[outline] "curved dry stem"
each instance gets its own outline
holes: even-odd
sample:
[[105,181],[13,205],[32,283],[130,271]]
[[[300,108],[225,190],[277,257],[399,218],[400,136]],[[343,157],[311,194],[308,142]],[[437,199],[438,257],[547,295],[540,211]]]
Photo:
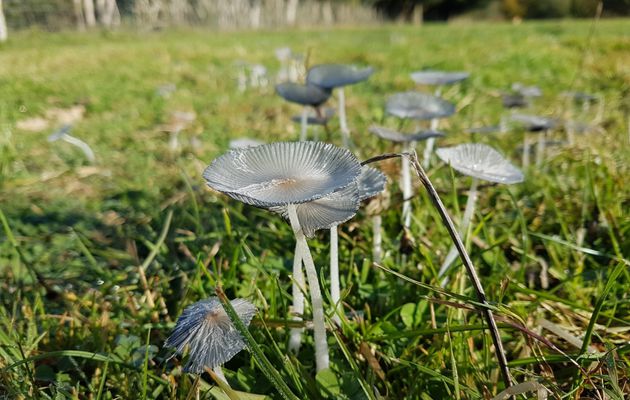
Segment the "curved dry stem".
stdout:
[[71,144],[79,148],[84,154],[90,163],[95,163],[95,157],[94,153],[89,145],[85,142],[77,138],[67,134],[61,138],[66,142]]

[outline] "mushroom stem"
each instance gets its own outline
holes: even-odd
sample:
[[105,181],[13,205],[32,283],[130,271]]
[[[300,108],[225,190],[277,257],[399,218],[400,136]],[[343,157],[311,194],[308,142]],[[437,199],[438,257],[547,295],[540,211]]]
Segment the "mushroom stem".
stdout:
[[[296,243],[294,255],[292,285],[293,308],[292,311],[294,321],[302,321],[304,312],[304,293],[306,289],[305,284],[304,276],[302,268],[302,258],[301,247]],[[290,337],[288,346],[288,350],[297,354],[299,351],[301,344],[302,334],[305,328],[292,328],[290,332]]]
[[174,131],[170,132],[169,137],[169,147],[170,151],[175,152],[178,148],[179,147],[178,138],[179,130]]
[[[429,168],[431,156],[433,151],[435,141],[435,137],[432,137],[427,140],[424,151],[423,156],[423,168]],[[431,119],[430,126],[430,131],[436,131],[439,126],[439,119]]]
[[[403,225],[405,228],[409,228],[411,223],[411,198],[413,195],[411,181],[410,167],[410,163],[407,158],[403,157],[401,160],[402,164],[401,174],[402,186],[403,197],[402,214]],[[411,151],[411,147],[404,150],[407,151]]]
[[530,161],[530,140],[527,132],[524,132],[523,145],[522,167],[524,169],[528,168]]
[[225,383],[229,385],[226,378],[224,374],[221,366],[217,366],[213,368],[213,371],[217,378],[222,380]]
[[422,167],[418,161],[416,152],[406,155],[410,160],[420,180],[425,187],[429,195],[452,239],[457,249],[475,290],[479,301],[485,307],[480,307],[488,325],[497,356],[498,362],[506,388],[513,385],[499,331],[484,290],[471,260],[466,251],[462,241],[450,217],[437,192]]
[[305,105],[302,110],[301,119],[301,126],[300,141],[305,141],[307,140],[308,120],[308,109]]
[[315,348],[316,366],[316,370],[320,371],[329,367],[329,362],[328,345],[326,339],[326,332],[323,307],[323,300],[318,279],[317,273],[307,241],[299,222],[295,204],[289,204],[287,207],[290,223],[295,236],[297,244],[300,248],[299,252],[302,256],[306,272],[311,299],[313,318]]
[[373,262],[380,263],[382,258],[382,218],[380,214],[372,216],[373,232]]
[[[478,193],[477,187],[478,185],[478,179],[473,177],[465,208],[464,214],[460,223],[459,231],[459,235],[465,238],[467,236],[468,228],[475,210]],[[458,254],[455,245],[452,245],[442,264],[438,273],[438,278],[443,277],[452,263],[454,262]],[[445,277],[441,282],[441,286],[443,287],[450,281]]]
[[331,293],[331,299],[333,303],[334,311],[332,319],[338,326],[341,326],[341,319],[338,313],[340,309],[340,285],[339,268],[338,245],[338,226],[330,227],[330,255]]
[[543,161],[545,153],[546,147],[546,142],[547,132],[548,131],[544,130],[543,131],[539,133],[537,142],[536,153],[536,165],[537,167],[541,165]]
[[75,146],[79,148],[84,154],[90,163],[95,163],[95,157],[94,153],[90,147],[87,143],[79,139],[68,134],[62,136],[62,140]]
[[345,105],[345,95],[344,88],[340,87],[337,91],[338,94],[339,112],[340,130],[342,134],[342,138],[344,147],[348,148],[350,144],[349,135],[350,133],[347,124]]

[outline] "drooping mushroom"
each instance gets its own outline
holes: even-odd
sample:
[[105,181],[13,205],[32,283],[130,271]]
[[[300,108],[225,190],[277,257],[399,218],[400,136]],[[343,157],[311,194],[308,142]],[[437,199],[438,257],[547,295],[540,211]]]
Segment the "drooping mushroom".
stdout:
[[203,175],[208,186],[244,203],[264,208],[285,207],[297,244],[295,257],[303,260],[306,270],[313,312],[316,365],[318,371],[327,368],[329,364],[328,348],[326,338],[322,296],[315,266],[306,240],[305,231],[300,222],[297,209],[298,205],[320,199],[356,182],[361,170],[360,162],[349,151],[321,142],[278,142],[265,145],[230,151],[215,159],[205,170]]
[[[236,329],[224,309],[218,297],[211,297],[197,302],[187,307],[179,318],[173,331],[165,343],[165,347],[175,347],[175,354],[183,355],[184,351],[188,347],[189,359],[183,371],[199,374],[203,373],[206,368],[214,369],[215,373],[226,381],[220,367],[247,346]],[[233,307],[244,324],[249,325],[256,312],[255,306],[246,300],[238,298],[231,301]]]
[[373,74],[374,70],[372,67],[358,68],[353,66],[338,64],[320,64],[309,69],[306,79],[307,83],[312,84],[330,91],[337,88],[337,92],[339,105],[339,117],[343,143],[346,148],[350,145],[350,132],[347,123],[345,105],[345,97],[344,86],[355,84],[366,80]]
[[[522,182],[524,178],[523,173],[493,148],[484,144],[477,143],[473,144],[464,144],[435,150],[438,157],[459,172],[472,177],[472,181],[463,217],[459,227],[459,233],[463,238],[466,233],[475,210],[476,201],[478,196],[477,187],[479,179],[496,183],[511,184]],[[438,273],[438,278],[443,276],[457,256],[457,249],[452,245]],[[444,285],[447,281],[442,281]]]
[[95,157],[94,153],[90,147],[87,143],[69,134],[72,129],[72,125],[64,125],[48,137],[48,142],[54,142],[60,140],[64,141],[73,145],[79,148],[84,154],[90,163],[95,163]]
[[308,107],[311,106],[318,112],[320,106],[328,100],[331,95],[331,91],[323,89],[317,86],[308,84],[305,85],[291,82],[287,82],[276,85],[276,91],[281,97],[290,102],[302,105],[303,107],[301,118],[301,126],[300,141],[304,141],[307,139],[308,111]]

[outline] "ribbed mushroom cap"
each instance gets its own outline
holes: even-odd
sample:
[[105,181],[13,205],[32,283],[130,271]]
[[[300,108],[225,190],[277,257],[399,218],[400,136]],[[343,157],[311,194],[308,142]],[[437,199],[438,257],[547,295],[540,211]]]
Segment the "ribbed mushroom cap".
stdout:
[[312,106],[316,107],[327,101],[331,95],[330,91],[321,88],[310,84],[305,85],[291,82],[285,82],[283,83],[277,84],[275,88],[277,93],[287,101],[307,106]]
[[468,78],[470,74],[467,72],[452,72],[432,70],[426,70],[414,72],[410,74],[411,78],[415,83],[423,85],[444,85],[456,83],[460,81],[464,80]]
[[259,146],[264,144],[264,142],[256,139],[248,138],[239,138],[231,140],[230,140],[229,144],[229,148],[232,149],[237,149],[253,147]]
[[477,144],[463,144],[451,147],[441,148],[437,149],[436,154],[445,162],[450,164],[452,168],[464,174],[480,179],[492,182],[508,184],[517,183],[523,181],[524,177],[522,172],[508,161],[497,151],[488,145],[475,143]]
[[48,137],[48,142],[54,142],[61,139],[65,135],[69,134],[72,129],[72,125],[67,124],[58,129],[50,135]]
[[539,116],[524,114],[513,114],[510,116],[510,120],[520,124],[526,129],[533,132],[545,130],[554,128],[557,124],[556,120],[550,118]]
[[[166,347],[176,347],[176,353],[183,354],[185,348],[189,347],[189,359],[185,367],[185,371],[199,374],[204,372],[205,367],[214,368],[227,362],[246,346],[240,334],[233,325],[229,317],[225,311],[218,297],[211,297],[188,306],[179,318],[172,333],[165,343]],[[244,324],[248,327],[256,311],[255,306],[243,299],[233,299],[231,304]]]
[[[331,118],[335,115],[334,109],[330,108],[326,108],[322,110],[322,115],[321,117],[315,113],[309,113],[307,117],[307,125],[326,125]],[[301,123],[302,115],[296,115],[291,118],[295,123]]]
[[372,67],[358,68],[354,66],[338,64],[320,64],[309,69],[306,79],[307,83],[312,84],[327,89],[332,89],[343,86],[354,84],[368,79],[373,74],[374,70]]
[[375,196],[384,191],[387,180],[386,176],[380,171],[374,168],[367,166],[363,166],[361,173],[358,179],[358,185],[359,199],[362,201]]
[[400,118],[407,118],[411,119],[424,120],[447,117],[455,113],[455,106],[452,104],[440,98],[420,92],[409,91],[394,94],[387,99],[386,106],[386,112]]
[[379,126],[371,126],[368,131],[372,133],[383,139],[401,143],[416,142],[425,140],[430,138],[443,137],[444,133],[437,131],[428,130],[424,130],[411,134],[405,134],[394,130]]
[[[352,218],[358,210],[360,205],[358,186],[357,182],[352,182],[351,184],[337,191],[316,200],[296,205],[296,210],[299,222],[304,233],[307,237],[313,237],[317,230],[326,229],[336,226]],[[279,214],[288,220],[288,213],[287,206],[281,206],[279,207],[271,207],[270,210]]]
[[255,147],[233,150],[217,158],[205,169],[203,176],[210,187],[244,203],[264,208],[309,202],[323,197],[349,185],[359,176],[361,167],[356,157],[346,149],[322,142],[276,142]]

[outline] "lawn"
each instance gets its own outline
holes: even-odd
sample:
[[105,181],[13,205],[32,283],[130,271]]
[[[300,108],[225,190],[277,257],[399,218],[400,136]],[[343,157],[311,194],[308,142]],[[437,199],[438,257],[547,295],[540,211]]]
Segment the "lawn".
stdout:
[[[300,129],[290,118],[301,110],[276,96],[272,86],[237,90],[237,62],[263,63],[273,75],[279,66],[273,50],[284,45],[306,55],[308,65],[335,62],[374,66],[377,72],[366,82],[346,89],[349,123],[359,160],[401,149],[376,137],[366,129],[375,122],[395,129],[399,121],[384,114],[385,99],[392,93],[415,89],[408,73],[424,68],[470,71],[469,80],[444,89],[442,96],[457,105],[457,113],[441,125],[448,135],[437,142],[440,147],[473,141],[491,145],[520,167],[523,131],[471,136],[467,128],[496,124],[504,113],[500,95],[515,82],[540,86],[544,94],[526,111],[562,119],[576,118],[598,125],[593,132],[577,135],[574,143],[550,147],[542,165],[525,168],[525,182],[513,185],[483,185],[466,244],[497,318],[512,377],[553,398],[622,398],[630,393],[630,263],[630,37],[628,20],[610,20],[593,25],[590,21],[556,21],[547,23],[438,25],[224,33],[195,30],[72,33],[16,32],[0,52],[0,399],[175,399],[227,397],[205,373],[200,380],[182,370],[185,360],[162,346],[186,305],[214,295],[219,283],[230,298],[247,298],[259,309],[249,331],[289,389],[302,399],[490,399],[505,388],[483,317],[475,309],[476,297],[461,266],[452,269],[444,292],[436,273],[450,246],[450,238],[424,189],[417,183],[410,234],[402,235],[398,159],[374,164],[388,175],[389,206],[383,211],[384,257],[379,267],[371,262],[372,228],[365,210],[341,227],[339,248],[343,304],[348,317],[339,328],[328,325],[331,369],[315,373],[311,330],[297,356],[287,352],[294,240],[290,226],[274,213],[241,204],[207,188],[201,175],[207,164],[227,150],[230,139],[249,136],[266,142],[297,139]],[[250,351],[243,351],[223,367],[234,390],[281,398]],[[436,158],[427,172],[456,222],[462,215],[470,180]],[[97,160],[91,165],[80,151],[66,142],[46,140],[72,108],[84,111],[70,132],[91,145]],[[195,112],[196,120],[180,134],[180,149],[171,151],[165,127],[174,111]],[[324,231],[309,242],[328,297],[328,233]],[[569,89],[597,94],[604,101],[577,112],[561,94]],[[341,145],[336,118],[331,123],[331,142]],[[177,89],[169,96],[158,95],[157,89],[172,83]],[[558,127],[549,136],[564,142],[567,133]]]

